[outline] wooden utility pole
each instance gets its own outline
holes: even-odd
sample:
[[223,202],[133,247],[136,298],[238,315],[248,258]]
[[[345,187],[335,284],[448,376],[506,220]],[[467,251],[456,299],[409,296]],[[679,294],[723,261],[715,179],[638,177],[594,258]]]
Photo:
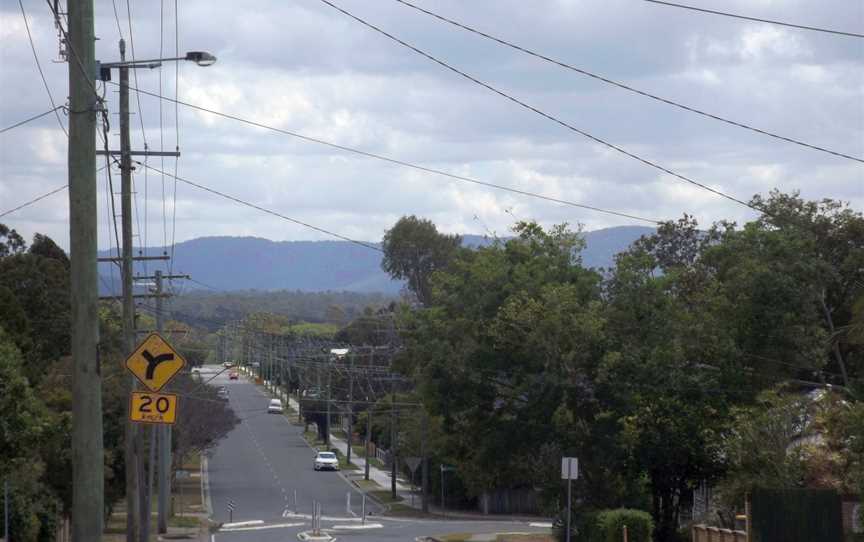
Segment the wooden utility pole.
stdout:
[[395,402],[395,378],[391,382],[391,498],[396,501],[397,495],[396,487],[397,465],[397,429],[396,431],[397,416]]
[[71,352],[73,360],[72,405],[72,455],[73,475],[72,542],[101,541],[104,524],[104,465],[101,378],[97,346],[99,338],[97,246],[96,131],[96,112],[101,107],[95,91],[95,56],[94,9],[92,0],[68,2],[69,92],[69,127],[68,160],[71,271],[70,278],[71,323],[72,327]]
[[[130,356],[135,349],[136,337],[134,325],[134,305],[132,281],[133,249],[132,245],[131,156],[129,117],[129,68],[122,65],[119,69],[120,83],[119,110],[121,165],[122,263],[121,267],[122,285],[122,327],[124,340],[125,354]],[[127,542],[135,542],[138,538],[140,530],[140,514],[141,510],[139,462],[141,449],[140,431],[136,424],[128,420],[126,426],[124,451],[126,490],[126,536]],[[121,62],[125,61],[125,42],[122,38],[119,43]],[[131,377],[131,390],[137,389],[135,378]]]
[[[170,491],[171,445],[172,434],[170,425],[159,425],[158,430],[159,443],[158,478],[159,493],[158,498],[157,523],[157,530],[159,534],[167,534],[167,524],[168,502]],[[156,311],[156,331],[161,334],[164,329],[163,284],[163,275],[161,269],[154,272],[155,277]],[[152,469],[156,465],[150,465]]]
[[364,478],[367,482],[370,478],[370,465],[371,439],[372,423],[373,407],[370,403],[367,407],[367,423],[365,439],[365,455]]
[[429,513],[429,504],[428,485],[429,487],[427,449],[428,443],[429,417],[424,407],[422,414],[421,451],[421,463],[422,503],[421,508],[424,513]]
[[329,450],[330,445],[330,431],[331,409],[331,402],[332,362],[328,356],[327,369],[327,395],[326,408],[325,431],[325,444]]
[[353,351],[349,357],[350,363],[348,371],[349,383],[348,417],[347,436],[347,447],[346,460],[347,464],[350,464],[352,455],[353,433],[353,355]]

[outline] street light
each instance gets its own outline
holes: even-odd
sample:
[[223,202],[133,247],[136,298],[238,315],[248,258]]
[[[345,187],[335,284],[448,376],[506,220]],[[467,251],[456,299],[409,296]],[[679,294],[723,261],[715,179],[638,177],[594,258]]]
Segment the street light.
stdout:
[[[179,57],[128,61],[122,60],[118,62],[102,63],[97,61],[97,67],[100,81],[111,81],[111,69],[116,68],[127,68],[136,69],[143,68],[152,69],[161,66],[163,62],[182,61],[190,61],[202,67],[207,67],[216,63],[217,58],[209,52],[201,51],[189,51],[185,56]],[[125,50],[125,43],[122,43],[120,48]]]

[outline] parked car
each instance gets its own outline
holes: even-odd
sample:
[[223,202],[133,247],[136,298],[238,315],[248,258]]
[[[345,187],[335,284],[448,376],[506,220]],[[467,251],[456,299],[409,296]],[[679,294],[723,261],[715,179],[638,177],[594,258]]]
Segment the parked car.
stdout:
[[218,388],[217,392],[217,396],[220,398],[224,399],[228,399],[229,393],[228,387],[222,386]]
[[275,413],[279,414],[283,412],[283,407],[280,399],[271,399],[268,405],[267,412],[270,413]]
[[318,451],[314,460],[314,471],[327,470],[339,470],[339,463],[336,453],[324,451]]
[[229,379],[232,380],[238,380],[239,378],[239,374],[235,371],[233,371],[229,373]]

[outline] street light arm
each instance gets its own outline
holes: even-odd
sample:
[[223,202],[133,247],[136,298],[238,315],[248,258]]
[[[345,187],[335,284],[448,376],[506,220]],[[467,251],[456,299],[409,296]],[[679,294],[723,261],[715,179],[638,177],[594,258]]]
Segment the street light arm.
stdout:
[[205,67],[213,65],[217,60],[215,56],[207,52],[201,51],[189,51],[182,57],[126,61],[103,63],[97,61],[97,72],[101,80],[110,80],[110,70],[116,68],[121,68],[138,69],[142,68],[151,69],[161,66],[163,62],[190,61],[195,62],[198,66]]

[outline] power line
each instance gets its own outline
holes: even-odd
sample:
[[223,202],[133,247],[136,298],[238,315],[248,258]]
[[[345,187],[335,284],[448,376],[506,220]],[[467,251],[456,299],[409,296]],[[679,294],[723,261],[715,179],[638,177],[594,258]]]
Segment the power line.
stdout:
[[61,191],[68,188],[68,184],[66,184],[49,192],[39,196],[20,205],[16,207],[0,213],[0,219],[19,210],[29,206],[37,202]]
[[113,11],[118,33],[120,39],[123,39],[124,37],[122,30],[118,11],[116,3],[116,0],[112,0]]
[[58,108],[54,100],[52,93],[48,84],[36,51],[26,14],[22,0],[18,0],[30,46],[33,54],[36,65],[53,110],[55,116],[60,127],[64,134],[68,137],[68,133],[57,111]]
[[607,141],[578,128],[487,83],[458,69],[430,54],[410,44],[340,7],[328,0],[318,0],[360,23],[441,66],[496,94],[565,128],[604,146],[660,171],[719,196],[763,214],[769,214],[761,208],[699,182],[695,180]]
[[808,30],[860,38],[864,38],[864,34],[855,33],[830,29],[801,25],[753,17],[701,8],[687,5],[658,0],[643,0],[656,4],[686,9],[711,14],[753,21],[778,25],[800,29]]
[[778,134],[701,110],[633,87],[574,66],[563,61],[557,60],[498,37],[489,34],[411,3],[405,0],[394,0],[399,3],[447,23],[542,60],[600,81],[654,100],[721,122],[790,143],[851,160],[864,163],[864,158],[853,156]]
[[[370,249],[380,252],[384,252],[381,248],[365,242],[353,239],[320,227],[287,216],[277,212],[208,187],[178,176],[174,176],[175,181],[179,181],[194,187],[240,204],[266,213],[279,218],[348,242]],[[141,162],[135,162],[144,167],[148,168],[158,173],[171,176],[170,174]]]
[[0,134],[4,133],[18,127],[48,115],[55,112],[59,109],[66,109],[66,105],[61,105],[39,114],[28,118],[6,127],[0,129]]
[[231,120],[325,146],[347,152],[428,173],[442,176],[455,180],[483,186],[574,207],[655,224],[661,223],[661,221],[621,212],[578,203],[571,201],[513,188],[473,178],[450,173],[379,154],[369,152],[298,133],[218,111],[180,100],[139,89],[142,94],[167,101],[193,109]]

